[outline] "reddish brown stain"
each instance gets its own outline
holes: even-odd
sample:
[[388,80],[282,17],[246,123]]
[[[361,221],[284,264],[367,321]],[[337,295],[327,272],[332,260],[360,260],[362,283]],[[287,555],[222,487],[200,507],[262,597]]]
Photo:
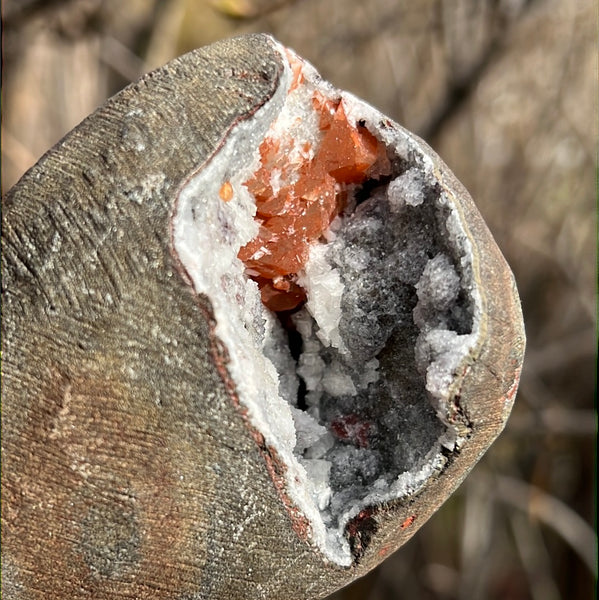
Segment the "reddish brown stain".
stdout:
[[359,514],[350,521],[346,527],[346,534],[349,541],[352,554],[356,563],[360,560],[366,551],[373,537],[378,530],[379,526],[375,518],[376,510],[372,507],[361,510]]
[[412,515],[407,518],[404,521],[401,525],[400,528],[403,530],[407,528],[413,524],[417,517],[417,515]]
[[[195,539],[196,522],[202,508],[191,506],[184,485],[193,478],[187,471],[182,481],[171,451],[177,452],[176,443],[168,432],[158,433],[152,424],[151,408],[138,415],[126,389],[113,382],[90,378],[68,379],[56,371],[32,403],[33,412],[22,437],[28,440],[26,453],[11,448],[11,470],[3,473],[3,544],[19,571],[19,578],[29,590],[44,590],[45,597],[63,598],[78,597],[83,593],[99,599],[121,596],[160,600],[191,592],[200,576],[199,550],[189,546],[189,539]],[[158,559],[162,568],[155,569]]]
[[286,510],[291,520],[291,526],[300,539],[307,541],[311,533],[312,529],[309,521],[303,514],[291,499],[287,491],[287,481],[286,479],[287,467],[273,447],[267,446],[263,435],[248,423],[251,434],[257,444],[261,454],[266,464],[267,470],[273,482],[278,495]]
[[362,448],[368,447],[369,443],[368,435],[371,428],[371,423],[363,420],[356,414],[352,414],[342,416],[332,421],[331,428],[335,436],[342,440],[351,442]]
[[521,368],[516,368],[514,375],[514,380],[507,393],[506,392],[505,401],[510,403],[513,402],[519,386],[520,377],[521,373]]

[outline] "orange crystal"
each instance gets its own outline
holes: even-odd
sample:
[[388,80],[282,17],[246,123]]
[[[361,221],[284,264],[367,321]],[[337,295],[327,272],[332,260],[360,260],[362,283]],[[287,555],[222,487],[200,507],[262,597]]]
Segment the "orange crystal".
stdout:
[[327,129],[319,150],[319,153],[327,171],[340,183],[360,183],[366,179],[366,173],[375,162],[378,154],[378,140],[364,127],[361,132],[352,124],[348,122],[342,101],[337,109],[330,125]]
[[306,300],[306,293],[299,285],[287,278],[284,281],[289,285],[282,289],[277,286],[276,279],[271,280],[264,278],[256,278],[260,290],[262,302],[270,309],[276,312],[292,310],[301,304]]
[[226,202],[230,201],[232,199],[234,194],[232,184],[229,182],[224,182],[219,191],[219,195],[222,200]]
[[292,70],[292,81],[290,86],[289,91],[293,91],[300,85],[304,82],[304,75],[302,69],[302,61],[292,52],[286,50],[285,52],[290,66]]
[[[325,134],[312,160],[307,159],[300,165],[290,163],[289,158],[294,141],[265,138],[260,147],[261,166],[245,184],[256,200],[256,219],[260,224],[258,235],[240,250],[238,256],[245,263],[248,275],[258,282],[262,300],[267,307],[276,312],[294,309],[305,301],[306,293],[294,280],[295,276],[306,264],[309,254],[309,246],[327,231],[332,221],[344,208],[346,195],[344,185],[363,183],[377,162],[382,172],[388,169],[389,164],[384,147],[365,127],[357,126],[348,120],[343,101],[333,101],[315,91],[311,103],[319,115],[319,127]],[[295,58],[290,61],[293,73],[292,90],[304,83],[300,64]],[[276,168],[280,188],[274,193],[271,176]],[[311,149],[307,142],[303,147],[304,155]]]

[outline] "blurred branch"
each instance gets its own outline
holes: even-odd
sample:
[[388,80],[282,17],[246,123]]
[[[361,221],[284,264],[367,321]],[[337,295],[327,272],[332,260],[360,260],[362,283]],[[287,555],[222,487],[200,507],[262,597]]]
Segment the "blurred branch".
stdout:
[[489,551],[492,541],[492,532],[495,527],[481,527],[482,523],[490,524],[493,520],[493,505],[491,499],[492,490],[482,478],[469,478],[465,488],[466,492],[461,543],[459,599],[467,600],[484,599],[491,566],[488,560]]
[[584,290],[581,290],[579,284],[574,277],[571,268],[563,264],[558,254],[553,247],[546,247],[542,240],[529,236],[524,230],[520,231],[516,229],[512,239],[514,243],[522,246],[527,251],[532,251],[545,259],[550,263],[557,266],[567,281],[575,289],[575,294],[572,294],[582,306],[586,315],[593,324],[595,322],[596,314],[594,299],[591,302]]
[[525,414],[515,414],[510,418],[509,425],[510,433],[546,435],[548,433],[579,436],[587,436],[596,435],[597,431],[596,413],[591,410],[571,410],[558,407],[550,407],[537,411],[532,411]]
[[4,27],[15,28],[25,21],[29,19],[37,13],[46,10],[54,5],[64,4],[64,0],[4,0],[2,3],[2,17]]
[[[435,109],[428,122],[418,134],[426,140],[432,140],[440,134],[449,120],[465,105],[476,89],[478,83],[484,78],[495,61],[502,56],[506,40],[512,27],[524,14],[531,7],[535,0],[526,0],[511,14],[502,7],[500,2],[496,4],[494,15],[494,26],[491,30],[491,34],[486,46],[472,65],[465,73],[458,73],[449,84],[445,94],[445,100]],[[445,20],[441,18],[440,34],[445,36]],[[442,3],[438,6],[443,10],[444,4]]]
[[537,487],[510,477],[497,475],[495,479],[495,487],[496,497],[503,502],[516,507],[555,531],[579,556],[596,578],[598,574],[597,563],[597,536],[591,527],[575,512],[560,500],[544,492]]
[[185,17],[186,9],[186,3],[182,0],[169,0],[166,2],[157,4],[157,10],[154,19],[154,24],[149,36],[145,56],[144,70],[150,70],[159,66],[177,54],[177,46],[181,27]]
[[25,144],[24,144],[16,137],[3,125],[1,130],[2,152],[3,159],[8,160],[18,167],[21,173],[34,164],[37,158]]
[[511,515],[510,521],[513,535],[520,558],[528,577],[531,594],[534,600],[560,600],[561,596],[556,581],[552,575],[551,562],[549,554],[537,524],[529,520],[521,513],[517,512]]
[[144,61],[135,54],[126,46],[113,36],[106,35],[101,38],[100,58],[103,62],[117,73],[124,79],[129,82],[137,80],[144,72]]
[[428,122],[418,134],[426,140],[433,140],[442,130],[446,124],[465,104],[475,89],[477,84],[483,77],[494,60],[498,57],[503,46],[498,36],[491,41],[485,52],[467,74],[452,81],[446,92],[445,100],[437,109]]
[[542,348],[527,348],[526,368],[538,374],[547,372],[551,372],[559,368],[563,368],[576,361],[582,359],[592,356],[596,350],[594,341],[595,337],[595,330],[593,326],[564,337],[558,338],[550,343],[544,344]]
[[246,20],[264,16],[276,11],[287,5],[297,1],[298,0],[212,0],[212,4],[216,10],[220,11],[228,17],[234,19],[244,19]]

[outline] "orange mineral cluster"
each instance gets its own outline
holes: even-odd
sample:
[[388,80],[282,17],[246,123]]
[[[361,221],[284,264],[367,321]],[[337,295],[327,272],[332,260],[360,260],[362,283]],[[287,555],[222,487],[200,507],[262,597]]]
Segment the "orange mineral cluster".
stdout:
[[296,275],[307,263],[310,245],[319,239],[329,228],[332,221],[344,208],[347,195],[345,189],[348,184],[360,184],[373,175],[373,166],[378,163],[377,171],[379,175],[388,169],[389,164],[384,147],[365,127],[351,123],[347,117],[343,101],[333,101],[316,92],[312,99],[312,105],[319,115],[319,127],[323,134],[322,140],[310,159],[310,146],[306,143],[299,155],[305,157],[299,162],[291,160],[293,141],[267,136],[259,148],[261,163],[259,168],[245,184],[256,200],[257,211],[255,218],[259,225],[258,235],[240,250],[238,256],[245,264],[247,274],[258,283],[263,303],[270,309],[276,312],[291,310],[302,304],[306,298],[305,292],[296,282]]

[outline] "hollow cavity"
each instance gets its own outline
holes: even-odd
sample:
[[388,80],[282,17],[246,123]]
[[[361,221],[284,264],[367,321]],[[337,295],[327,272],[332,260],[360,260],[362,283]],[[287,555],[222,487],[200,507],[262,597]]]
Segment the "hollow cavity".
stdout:
[[286,494],[310,524],[310,539],[335,563],[348,566],[357,554],[348,525],[365,509],[414,494],[460,444],[464,433],[455,429],[448,411],[448,395],[455,370],[477,340],[477,298],[472,279],[469,244],[447,195],[435,180],[433,167],[407,133],[368,106],[322,82],[312,67],[282,51],[287,68],[278,92],[254,116],[236,125],[219,151],[180,191],[173,222],[173,245],[197,292],[208,296],[216,319],[216,334],[228,349],[230,361],[227,368],[252,426],[258,430],[286,468]]

